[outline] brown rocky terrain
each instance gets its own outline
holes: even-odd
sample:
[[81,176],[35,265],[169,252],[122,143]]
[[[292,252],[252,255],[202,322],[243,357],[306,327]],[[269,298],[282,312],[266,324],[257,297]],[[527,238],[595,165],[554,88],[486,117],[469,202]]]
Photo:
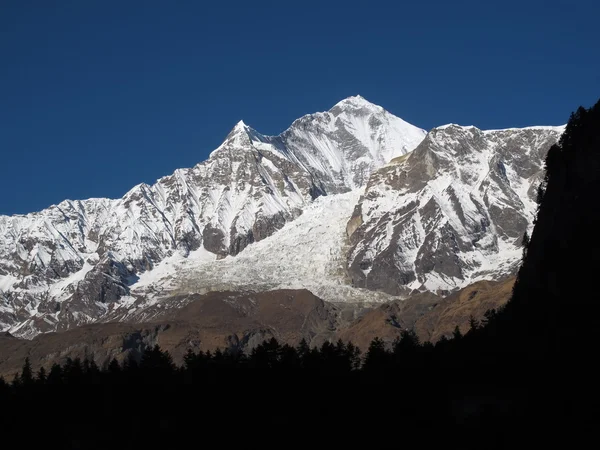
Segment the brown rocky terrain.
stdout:
[[67,358],[91,356],[101,365],[113,358],[123,360],[131,353],[137,354],[156,344],[169,351],[176,362],[180,362],[189,348],[195,351],[229,347],[251,348],[274,336],[281,342],[298,343],[303,337],[316,346],[332,338],[338,325],[339,308],[327,303],[305,290],[280,290],[260,293],[220,292],[171,299],[185,305],[162,315],[156,313],[150,321],[137,323],[99,323],[82,326],[63,332],[40,335],[32,340],[17,339],[8,335],[0,337],[0,375],[11,377],[22,365],[25,358],[29,357],[35,368],[40,365],[49,366],[55,362],[63,362]]
[[414,329],[422,342],[429,341],[435,343],[443,336],[450,337],[457,324],[464,335],[470,328],[469,322],[471,315],[480,322],[484,317],[486,311],[499,308],[508,302],[512,293],[515,278],[511,277],[503,281],[480,281],[472,284],[447,297],[443,298],[431,293],[421,293],[411,296],[406,300],[387,303],[366,313],[351,324],[337,333],[344,340],[350,340],[365,351],[373,338],[378,337],[388,344],[401,334],[402,329]]
[[412,329],[419,318],[430,313],[444,299],[432,293],[419,293],[403,301],[394,301],[380,306],[367,312],[349,325],[338,331],[338,336],[345,341],[351,341],[365,352],[371,342],[376,336],[390,344],[405,329]]
[[486,311],[499,308],[506,304],[511,297],[516,277],[511,277],[502,281],[478,281],[445,298],[428,313],[419,318],[414,325],[415,330],[422,341],[436,342],[443,336],[450,336],[457,325],[464,335],[470,328],[469,322],[471,315],[480,322],[484,317]]
[[429,293],[419,293],[403,301],[395,301],[374,307],[367,305],[343,305],[327,303],[306,290],[281,290],[258,293],[250,292],[214,292],[203,295],[182,296],[168,301],[178,302],[180,307],[163,313],[161,303],[157,304],[144,323],[97,323],[79,327],[63,332],[40,335],[32,340],[18,339],[7,334],[0,336],[0,374],[9,380],[21,368],[25,358],[29,357],[34,368],[64,362],[68,357],[72,358],[90,356],[101,365],[113,358],[123,361],[129,354],[138,355],[146,348],[158,344],[170,353],[178,364],[188,350],[212,350],[232,347],[247,350],[272,337],[283,343],[296,344],[304,338],[312,345],[321,345],[324,341],[341,339],[353,342],[365,351],[373,338],[378,336],[390,344],[405,329],[415,329],[421,340],[435,342],[443,335],[449,336],[457,324],[464,333],[468,330],[470,315],[481,320],[487,310],[500,307],[507,302],[511,295],[514,277],[501,282],[480,281],[445,298]]

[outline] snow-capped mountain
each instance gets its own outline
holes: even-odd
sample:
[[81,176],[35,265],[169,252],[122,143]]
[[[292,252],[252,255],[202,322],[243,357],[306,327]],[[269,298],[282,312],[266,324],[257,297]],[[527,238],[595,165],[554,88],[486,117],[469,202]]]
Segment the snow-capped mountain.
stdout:
[[531,227],[536,208],[535,199],[547,150],[561,135],[563,127],[540,127],[487,131],[455,125],[440,126],[427,133],[358,96],[345,99],[326,112],[303,116],[278,136],[264,136],[240,121],[206,161],[158,180],[154,185],[138,184],[121,199],[65,201],[40,212],[0,218],[0,328],[23,338],[97,321],[139,321],[157,317],[157,312],[184,304],[182,295],[220,290],[308,289],[325,300],[337,302],[380,302],[426,290],[442,294],[481,279],[497,279],[514,272],[520,258],[522,234]]
[[348,231],[352,245],[348,258],[348,269],[353,285],[399,295],[415,290],[445,293],[478,280],[494,278],[514,273],[522,255],[522,238],[526,230],[531,231],[537,207],[536,201],[537,189],[543,176],[543,162],[547,151],[559,138],[565,127],[538,127],[483,131],[471,126],[448,125],[433,129],[412,153],[395,159],[372,174],[364,194],[348,224]]
[[[151,185],[139,184],[120,199],[92,199],[81,201],[65,201],[40,212],[0,218],[0,328],[22,336],[32,336],[41,332],[59,330],[108,317],[114,310],[130,302],[132,293],[146,273],[155,272],[161,262],[201,254],[201,259],[211,261],[240,253],[251,243],[262,241],[296,218],[320,196],[341,194],[364,187],[372,171],[393,159],[406,154],[421,142],[426,133],[360,97],[351,97],[335,105],[330,111],[309,115],[295,121],[289,129],[275,137],[263,136],[240,121],[207,160],[189,169],[181,169]],[[266,259],[280,256],[267,254]]]

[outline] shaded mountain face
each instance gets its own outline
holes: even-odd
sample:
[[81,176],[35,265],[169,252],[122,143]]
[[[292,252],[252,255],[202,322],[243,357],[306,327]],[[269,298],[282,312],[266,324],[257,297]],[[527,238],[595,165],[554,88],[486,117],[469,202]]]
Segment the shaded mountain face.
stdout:
[[432,291],[442,295],[479,279],[497,279],[512,273],[521,254],[520,240],[533,217],[535,192],[542,175],[541,163],[548,147],[558,139],[561,128],[541,128],[482,131],[472,127],[444,126],[426,133],[359,97],[350,97],[327,112],[304,116],[279,136],[263,136],[240,121],[206,161],[158,180],[154,185],[137,185],[121,199],[95,199],[63,202],[38,213],[0,218],[0,328],[23,338],[100,321],[147,321],[156,305],[177,309],[179,302],[164,302],[182,295],[220,291],[266,291],[276,289],[307,289],[329,302],[386,302],[416,291]]
[[[528,359],[551,355],[551,366],[556,367],[577,368],[576,373],[595,373],[595,361],[590,356],[596,354],[597,333],[600,326],[600,307],[595,282],[600,266],[600,245],[594,235],[600,228],[600,210],[597,205],[600,191],[600,101],[588,109],[581,107],[572,115],[558,144],[551,148],[546,159],[547,170],[541,204],[529,246],[515,286],[514,295],[498,323],[498,334],[503,340],[510,340],[516,349]],[[525,340],[529,346],[521,346]]]
[[450,125],[433,129],[419,146],[410,154],[396,159],[373,173],[347,227],[352,246],[348,258],[348,270],[354,286],[381,290],[394,295],[404,294],[413,290],[424,290],[444,294],[477,280],[510,275],[515,272],[522,254],[521,243],[524,232],[532,227],[536,206],[536,192],[543,175],[543,159],[550,146],[557,142],[564,127],[544,127],[490,131],[483,131],[476,128]]

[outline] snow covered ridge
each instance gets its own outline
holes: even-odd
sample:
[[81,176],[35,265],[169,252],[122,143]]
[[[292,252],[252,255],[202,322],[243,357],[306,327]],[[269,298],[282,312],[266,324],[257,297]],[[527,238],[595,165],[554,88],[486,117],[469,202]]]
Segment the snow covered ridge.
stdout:
[[521,239],[526,230],[531,230],[536,209],[537,188],[543,176],[543,161],[548,150],[559,138],[565,127],[532,127],[516,129],[482,131],[473,126],[467,127],[451,124],[433,129],[411,154],[394,160],[372,174],[365,192],[348,225],[351,247],[348,256],[348,272],[354,286],[379,290],[395,295],[404,295],[413,290],[425,290],[442,293],[460,288],[478,280],[498,278],[516,272],[522,254]]
[[[108,317],[117,306],[130,303],[138,282],[164,261],[202,254],[204,259],[215,260],[240,253],[250,244],[264,240],[296,218],[320,196],[332,196],[356,190],[365,185],[372,171],[414,149],[425,137],[426,132],[405,122],[359,96],[340,101],[330,111],[308,115],[297,120],[279,136],[263,136],[240,121],[207,160],[189,169],[180,169],[151,185],[136,185],[121,199],[92,199],[81,201],[64,201],[43,211],[22,216],[0,217],[0,329],[24,336],[63,329]],[[153,297],[145,290],[143,295]]]

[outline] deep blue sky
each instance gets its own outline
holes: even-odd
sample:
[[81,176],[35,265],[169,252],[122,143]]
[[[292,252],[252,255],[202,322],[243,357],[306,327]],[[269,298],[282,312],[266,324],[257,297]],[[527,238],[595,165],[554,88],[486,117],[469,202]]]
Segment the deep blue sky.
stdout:
[[264,134],[278,134],[302,114],[325,110],[347,96],[358,94],[412,123],[426,129],[449,122],[488,128],[565,123],[571,111],[581,104],[589,106],[600,97],[600,40],[597,28],[600,2],[588,0],[568,1],[359,1],[186,1],[0,0],[0,214],[22,213],[41,209],[66,198],[119,197],[138,182],[153,183],[157,178],[204,160],[240,118]]

